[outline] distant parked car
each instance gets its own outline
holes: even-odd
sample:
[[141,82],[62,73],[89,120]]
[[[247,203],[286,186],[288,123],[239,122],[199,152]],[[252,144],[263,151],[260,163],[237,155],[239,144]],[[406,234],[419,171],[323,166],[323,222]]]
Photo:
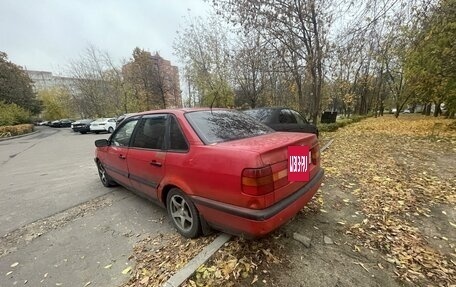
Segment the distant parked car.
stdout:
[[90,132],[90,125],[92,121],[93,123],[93,119],[81,119],[83,120],[79,120],[72,123],[71,128],[72,128],[74,132],[80,132],[81,134],[85,134],[88,132]]
[[100,118],[90,123],[90,131],[97,134],[101,132],[106,132],[111,133],[115,130],[116,126],[116,119],[114,118]]
[[[233,110],[205,109],[180,109],[144,112],[125,119],[108,139],[95,140],[96,150],[95,160],[101,182],[104,186],[109,187],[118,183],[158,203],[166,208],[173,224],[181,235],[191,238],[197,237],[200,233],[209,231],[209,227],[250,237],[259,237],[271,232],[284,224],[297,214],[311,199],[321,185],[324,172],[320,165],[320,153],[318,141],[315,134],[276,132],[247,115]],[[308,157],[309,182],[288,181],[288,165],[287,148],[294,145],[308,146],[310,150]]]
[[61,127],[71,127],[71,125],[73,121],[68,119],[61,119],[60,122]]
[[55,120],[51,122],[49,126],[52,127],[58,127],[62,126],[60,124],[60,120]]
[[49,125],[50,122],[46,121],[37,121],[33,123],[35,126],[45,126]]
[[66,127],[71,127],[71,125],[72,121],[68,119],[63,119],[59,120],[56,120],[51,122],[50,126],[53,127],[59,127],[57,128]]
[[248,115],[256,119],[277,131],[294,132],[312,133],[318,136],[319,132],[316,126],[310,123],[300,114],[296,111],[291,109],[285,108],[257,108],[253,109],[244,111]]

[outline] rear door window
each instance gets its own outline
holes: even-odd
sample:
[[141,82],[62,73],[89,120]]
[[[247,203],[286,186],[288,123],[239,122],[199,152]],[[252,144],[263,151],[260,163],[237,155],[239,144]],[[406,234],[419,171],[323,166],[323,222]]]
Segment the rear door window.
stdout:
[[172,116],[171,118],[170,116],[170,127],[169,146],[169,150],[180,151],[187,151],[188,149],[188,144],[184,135],[181,129],[177,120]]

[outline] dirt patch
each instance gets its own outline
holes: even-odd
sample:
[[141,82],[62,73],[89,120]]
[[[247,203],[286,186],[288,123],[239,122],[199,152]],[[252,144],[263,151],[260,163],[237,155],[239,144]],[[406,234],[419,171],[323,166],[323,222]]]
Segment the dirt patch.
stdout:
[[112,205],[112,200],[108,194],[96,198],[48,217],[41,219],[17,229],[3,236],[0,241],[0,257],[15,251],[29,244],[33,240],[38,237],[53,230],[58,229],[77,219],[93,213],[97,210],[104,207]]

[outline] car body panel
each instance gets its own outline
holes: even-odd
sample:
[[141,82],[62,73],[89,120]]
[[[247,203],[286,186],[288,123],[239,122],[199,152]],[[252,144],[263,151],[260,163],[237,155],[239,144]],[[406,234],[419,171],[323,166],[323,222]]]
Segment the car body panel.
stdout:
[[130,186],[131,184],[129,177],[129,173],[126,159],[129,151],[128,147],[108,146],[106,147],[98,148],[98,157],[109,174],[116,182],[125,186]]
[[149,150],[145,149],[130,148],[128,155],[128,164],[129,176],[132,187],[137,190],[143,191],[146,195],[155,199],[158,199],[158,195],[157,188],[165,175],[165,171],[166,167],[165,162],[167,153],[164,151]]

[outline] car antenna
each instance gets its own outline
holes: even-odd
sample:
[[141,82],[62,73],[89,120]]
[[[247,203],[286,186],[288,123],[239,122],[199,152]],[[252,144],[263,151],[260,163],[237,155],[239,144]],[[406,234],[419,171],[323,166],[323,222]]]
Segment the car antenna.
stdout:
[[218,93],[217,91],[211,103],[210,107],[211,115],[213,115],[213,110],[212,112],[213,108],[213,105],[215,101],[218,94]]

